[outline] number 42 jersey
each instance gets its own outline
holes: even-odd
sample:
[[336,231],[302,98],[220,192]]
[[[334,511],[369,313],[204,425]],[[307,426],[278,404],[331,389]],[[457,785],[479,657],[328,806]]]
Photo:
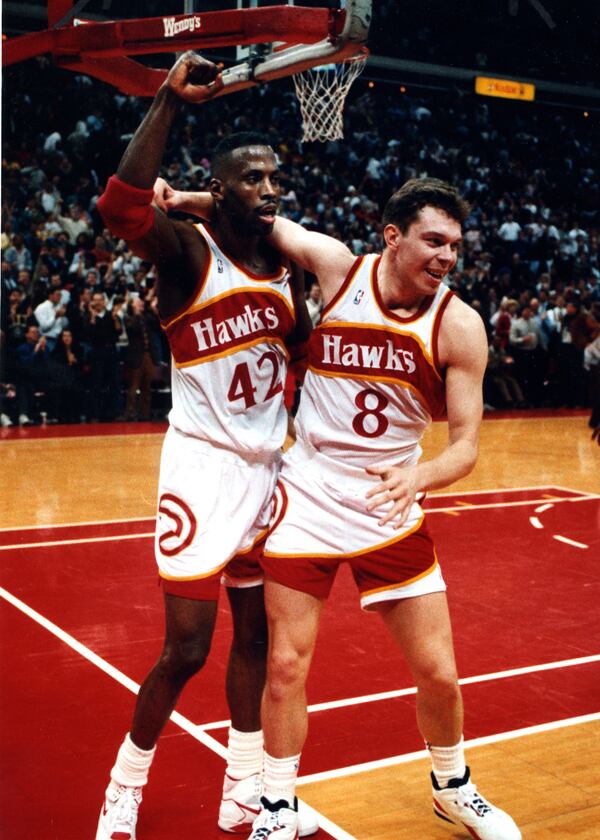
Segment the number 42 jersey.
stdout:
[[208,246],[207,261],[195,295],[186,309],[162,325],[168,339],[172,355],[172,409],[168,417],[171,426],[183,433],[248,456],[268,457],[282,446],[286,436],[287,420],[283,391],[288,357],[285,341],[295,326],[296,317],[288,269],[282,266],[272,275],[257,275],[235,262],[220,249],[205,225],[197,224],[196,228]]
[[453,293],[442,284],[433,296],[425,298],[419,309],[410,317],[399,317],[384,305],[377,286],[378,254],[358,258],[338,293],[323,311],[322,320],[310,337],[308,367],[296,422],[298,438],[323,455],[348,466],[361,468],[379,462],[414,464],[421,455],[420,440],[430,420],[443,414],[445,407],[444,380],[438,357],[437,341],[442,315]]

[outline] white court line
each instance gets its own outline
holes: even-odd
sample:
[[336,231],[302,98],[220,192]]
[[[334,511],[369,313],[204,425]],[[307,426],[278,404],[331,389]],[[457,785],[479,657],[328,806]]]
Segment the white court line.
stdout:
[[[138,694],[140,686],[112,665],[103,659],[62,629],[6,590],[0,586],[0,596],[39,624],[90,662],[133,693]],[[210,750],[225,760],[227,759],[227,748],[175,710],[170,717],[173,722]],[[317,814],[320,826],[324,829],[336,840],[357,840],[354,836],[344,830],[315,809]]]
[[[430,508],[424,507],[425,514],[443,512],[470,512],[475,510],[505,508],[534,505],[540,505],[548,500],[542,499],[532,499],[530,500],[522,500],[511,502],[502,502],[479,504],[472,504],[460,506],[455,505],[448,507]],[[600,495],[589,494],[584,496],[579,496],[575,498],[555,498],[552,504],[563,503],[569,503],[573,504],[585,501],[600,499]],[[429,500],[434,499],[430,495]]]
[[589,548],[589,546],[585,544],[576,541],[560,535],[553,535],[554,539],[561,542],[578,548],[585,549]]
[[146,521],[151,522],[155,522],[155,517],[131,517],[131,518],[99,520],[54,524],[50,523],[25,526],[14,526],[0,527],[0,532],[38,530],[51,530],[69,528],[103,525]]
[[[4,551],[16,549],[29,549],[42,547],[60,546],[88,543],[96,543],[119,540],[154,537],[154,532],[141,533],[61,540],[41,542],[0,545],[0,551]],[[521,506],[538,505],[545,500],[533,499],[513,502],[502,502],[483,504],[474,504],[435,508],[425,508],[425,513],[449,513],[471,512],[478,510],[504,508]],[[589,494],[575,498],[558,498],[552,503],[575,503],[592,499],[600,498],[599,496]],[[111,520],[111,523],[134,521],[145,521],[143,520]],[[48,529],[55,526],[39,526]],[[88,524],[106,524],[100,521],[96,523]],[[24,529],[4,529],[8,530],[26,530]]]
[[[588,549],[590,546],[560,535],[553,535],[554,539],[568,545],[583,549]],[[544,526],[537,516],[535,517],[530,517],[529,521],[532,526],[537,529],[543,529]],[[554,507],[554,503],[539,506],[535,511],[536,513],[540,513]],[[575,499],[571,501],[579,501],[582,499]]]
[[[51,633],[101,670],[136,695],[139,691],[140,686],[112,665],[85,646],[61,628],[0,586],[0,596]],[[226,748],[215,739],[199,730],[200,729],[177,712],[173,712],[170,719],[207,747],[222,757],[226,758]]]
[[593,493],[589,493],[586,491],[582,491],[574,490],[570,488],[566,488],[558,485],[552,485],[547,489],[553,489],[558,490],[564,492],[574,493],[578,494],[592,497],[597,498],[598,494]]
[[[538,490],[558,490],[586,498],[600,498],[600,495],[585,492],[568,488],[564,488],[554,485],[533,485],[535,486],[479,490],[428,494],[428,498],[432,500],[437,499],[450,498],[458,496],[510,493]],[[81,526],[91,526],[144,521],[153,522],[155,517],[134,517],[119,519],[98,520],[57,524],[46,523],[19,527],[11,526],[0,527],[0,533],[8,531],[18,531],[69,528]],[[575,502],[576,499],[569,499]]]
[[[551,670],[590,664],[600,662],[600,654],[557,661],[473,676],[459,679],[459,685],[468,685],[535,673]],[[393,699],[416,694],[416,687],[409,687],[401,689],[367,695],[357,696],[340,700],[308,705],[308,712],[327,711],[340,708]],[[229,719],[200,725],[205,731],[228,727],[230,723]]]
[[564,492],[572,493],[578,495],[596,495],[590,494],[585,491],[581,491],[568,488],[564,488],[554,484],[552,485],[539,485],[493,489],[474,490],[466,491],[458,490],[454,492],[436,493],[427,494],[429,498],[434,498],[450,496],[475,495],[510,493],[530,491],[534,490],[539,491],[558,490]]
[[[429,754],[426,749],[412,753],[399,755],[387,758],[299,777],[297,781],[298,785],[308,784],[314,782],[330,780],[387,767],[391,767],[421,759],[428,758]],[[579,725],[589,722],[600,720],[600,712],[546,723],[465,741],[465,748],[471,748],[518,738],[571,726]]]
[[[136,695],[139,690],[139,685],[46,618],[4,589],[0,587],[0,596],[38,623],[97,667]],[[427,757],[427,750],[387,758],[305,776],[298,779],[298,785],[342,777],[366,771],[400,764]],[[465,747],[473,747],[502,741],[600,719],[600,713],[537,725],[484,737],[465,742]],[[197,726],[175,711],[171,716],[171,720],[209,749],[223,758],[226,758],[226,748]],[[320,824],[337,840],[354,840],[353,836],[349,834],[319,813]],[[467,678],[473,681],[480,681],[484,678]],[[587,657],[586,659],[595,660],[600,657]],[[552,665],[537,667],[543,669]]]
[[44,547],[73,545],[86,543],[95,543],[142,538],[155,537],[155,531],[146,533],[124,534],[120,534],[102,537],[49,541],[44,542],[24,543],[4,545],[0,545],[0,551],[4,551],[16,549],[28,549]]

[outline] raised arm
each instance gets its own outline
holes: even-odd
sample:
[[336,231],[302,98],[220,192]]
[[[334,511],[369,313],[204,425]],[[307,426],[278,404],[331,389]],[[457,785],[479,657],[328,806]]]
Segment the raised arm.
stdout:
[[157,94],[147,114],[128,146],[120,162],[116,176],[112,176],[103,195],[98,203],[98,209],[109,229],[129,243],[134,253],[160,266],[181,258],[182,246],[176,225],[152,204],[153,188],[162,160],[168,136],[182,102],[199,103],[209,100],[221,86],[217,66],[192,52],[187,52],[175,63]]
[[[325,304],[329,302],[337,292],[356,258],[346,246],[335,238],[316,232],[307,230],[297,223],[282,217],[277,217],[273,230],[268,240],[272,246],[304,269],[317,276]],[[209,221],[212,213],[213,199],[209,192],[185,192],[172,189],[167,182],[160,177],[154,185],[154,199],[156,206],[164,212],[171,210],[187,213]]]

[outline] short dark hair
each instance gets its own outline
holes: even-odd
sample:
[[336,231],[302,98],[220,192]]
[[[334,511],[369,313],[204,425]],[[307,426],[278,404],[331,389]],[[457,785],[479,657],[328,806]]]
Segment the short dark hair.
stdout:
[[234,151],[239,148],[254,146],[261,146],[272,148],[269,140],[267,136],[259,132],[251,131],[243,131],[234,133],[222,139],[214,149],[211,158],[211,173],[213,177],[219,177],[218,172],[221,170],[226,158]]
[[417,218],[419,213],[424,207],[429,206],[442,210],[462,225],[470,214],[470,205],[460,195],[455,187],[444,181],[432,178],[415,179],[408,181],[390,197],[384,209],[383,216],[383,225],[394,224],[405,234],[410,226]]

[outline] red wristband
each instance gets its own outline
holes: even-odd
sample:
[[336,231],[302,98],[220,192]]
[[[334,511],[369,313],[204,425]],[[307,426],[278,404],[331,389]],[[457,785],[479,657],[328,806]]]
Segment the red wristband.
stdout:
[[114,175],[109,178],[104,192],[97,203],[97,208],[104,221],[113,234],[127,241],[134,241],[144,236],[152,228],[154,221],[155,209],[152,204],[154,194],[153,189],[140,189],[125,182]]

